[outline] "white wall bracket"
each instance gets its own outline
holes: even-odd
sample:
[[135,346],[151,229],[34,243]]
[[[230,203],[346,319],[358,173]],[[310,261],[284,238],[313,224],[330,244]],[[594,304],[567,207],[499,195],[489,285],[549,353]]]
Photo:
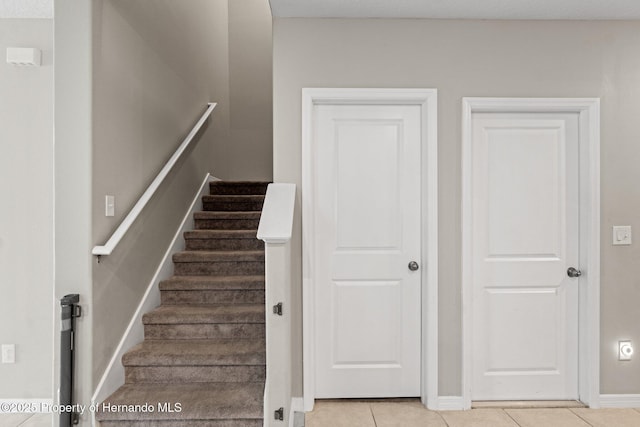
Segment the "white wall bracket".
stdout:
[[8,64],[19,66],[41,66],[41,50],[34,48],[28,48],[8,47],[6,52],[6,60]]

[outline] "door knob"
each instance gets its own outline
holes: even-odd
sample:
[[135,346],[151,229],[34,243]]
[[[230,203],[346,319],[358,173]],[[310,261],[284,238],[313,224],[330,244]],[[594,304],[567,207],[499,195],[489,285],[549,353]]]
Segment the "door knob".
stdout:
[[414,271],[418,270],[419,268],[419,264],[415,261],[410,261],[408,265],[409,270]]
[[581,271],[576,269],[573,267],[569,267],[567,271],[567,275],[572,278],[580,277],[582,273]]

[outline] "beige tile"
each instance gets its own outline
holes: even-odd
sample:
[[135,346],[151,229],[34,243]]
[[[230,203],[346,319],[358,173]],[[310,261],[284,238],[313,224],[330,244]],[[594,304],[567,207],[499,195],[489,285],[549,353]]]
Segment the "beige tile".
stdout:
[[473,410],[461,411],[443,411],[439,413],[444,419],[449,427],[518,427],[516,423],[501,409],[471,409]]
[[632,409],[572,409],[570,410],[576,414],[594,427],[636,427],[640,426],[640,413]]
[[24,423],[19,426],[22,427],[53,427],[53,414],[35,414]]
[[505,412],[509,415],[522,427],[538,427],[542,426],[547,427],[589,427],[589,425],[568,409],[561,409],[556,408],[552,409],[505,409]]
[[369,403],[355,402],[328,402],[316,401],[313,411],[305,414],[305,427],[376,427],[371,411]]
[[372,403],[371,407],[377,427],[446,427],[446,424],[439,414],[433,411],[429,411],[419,402],[396,402],[392,403]]
[[33,414],[15,414],[11,413],[9,414],[0,414],[0,426],[5,427],[15,427],[19,425],[28,419]]

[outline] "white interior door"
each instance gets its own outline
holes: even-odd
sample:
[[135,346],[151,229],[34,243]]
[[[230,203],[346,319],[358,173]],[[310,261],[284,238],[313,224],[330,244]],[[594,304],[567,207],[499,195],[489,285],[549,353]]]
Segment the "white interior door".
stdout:
[[420,271],[410,271],[408,263],[421,260],[420,247],[421,237],[420,216],[421,106],[383,105],[316,105],[314,110],[313,158],[315,207],[313,218],[315,231],[314,270],[315,294],[313,298],[315,317],[315,397],[323,398],[420,396]]
[[566,113],[532,113],[526,114],[474,113],[472,119],[472,288],[472,400],[561,400],[578,398],[578,303],[580,279],[568,277],[567,270],[571,267],[579,268],[579,146],[578,115]]

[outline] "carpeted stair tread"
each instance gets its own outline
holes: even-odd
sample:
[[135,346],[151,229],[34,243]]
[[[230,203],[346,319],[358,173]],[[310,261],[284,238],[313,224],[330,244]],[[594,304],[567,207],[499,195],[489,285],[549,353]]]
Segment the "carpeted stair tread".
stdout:
[[[124,410],[107,412],[101,411],[96,414],[96,418],[100,421],[127,420],[178,420],[182,423],[192,420],[217,420],[262,419],[263,413],[263,401],[264,385],[261,381],[256,383],[180,383],[171,385],[154,383],[125,384],[107,399],[104,404],[115,409],[115,405],[139,405],[150,404],[156,409],[152,412],[131,412]],[[172,406],[179,403],[182,410],[173,412],[158,410],[158,403],[168,403]],[[197,425],[194,423],[184,425]],[[173,426],[178,424],[166,424]]]
[[246,304],[224,305],[199,305],[191,304],[189,305],[162,305],[155,309],[143,315],[143,324],[199,324],[222,323],[265,323],[265,309],[264,304]]
[[122,360],[124,366],[209,366],[232,365],[265,365],[265,341],[258,339],[227,339],[225,340],[181,340],[177,342],[173,340],[145,340],[123,355]]
[[221,230],[252,230],[257,231],[261,213],[260,211],[200,211],[194,213],[194,223],[195,229],[200,230],[212,229]]
[[194,214],[194,219],[199,220],[221,219],[222,220],[237,220],[248,219],[259,220],[261,215],[261,211],[195,211]]
[[157,420],[133,421],[126,420],[122,421],[102,421],[99,427],[263,427],[263,419],[234,419],[232,420],[190,420],[186,421],[174,420],[167,421]]
[[263,206],[265,195],[206,195],[202,197],[203,210],[208,211],[261,211]]
[[262,365],[211,365],[203,366],[199,365],[185,366],[127,366],[125,369],[125,383],[175,383],[220,382],[264,382],[266,377],[266,367],[263,363]]
[[263,427],[263,419],[234,419],[232,420],[189,420],[185,421],[177,420],[155,420],[133,421],[129,420],[117,421],[103,421],[100,423],[100,427]]
[[233,203],[256,202],[264,202],[265,196],[263,195],[204,195],[202,198],[203,202],[216,202]]
[[144,325],[144,331],[145,339],[151,340],[158,339],[184,340],[195,339],[230,339],[235,338],[258,339],[264,339],[265,335],[265,323],[194,323],[190,324],[182,323],[165,324],[161,323],[150,323]]
[[185,251],[179,252],[173,255],[173,262],[180,263],[223,262],[232,262],[245,261],[264,262],[264,250],[254,250],[250,251],[246,250],[240,251],[207,251],[199,250],[197,251]]
[[195,230],[191,231],[187,231],[183,234],[185,239],[248,239],[257,240],[257,232],[254,230]]
[[265,300],[265,292],[263,288],[256,290],[206,290],[186,291],[182,290],[178,291],[165,291],[161,292],[161,304],[165,305],[211,304],[228,304],[232,305],[241,304],[264,304]]
[[210,183],[210,190],[211,194],[233,194],[237,195],[242,194],[252,195],[253,194],[265,194],[269,182],[249,181],[214,181]]
[[188,231],[184,233],[185,245],[185,250],[192,251],[192,250],[205,251],[239,251],[264,250],[264,242],[256,238],[257,230],[196,230],[194,231]]
[[245,276],[174,276],[161,282],[159,286],[161,291],[183,291],[216,290],[260,290],[265,288],[265,279],[263,275],[247,275]]

